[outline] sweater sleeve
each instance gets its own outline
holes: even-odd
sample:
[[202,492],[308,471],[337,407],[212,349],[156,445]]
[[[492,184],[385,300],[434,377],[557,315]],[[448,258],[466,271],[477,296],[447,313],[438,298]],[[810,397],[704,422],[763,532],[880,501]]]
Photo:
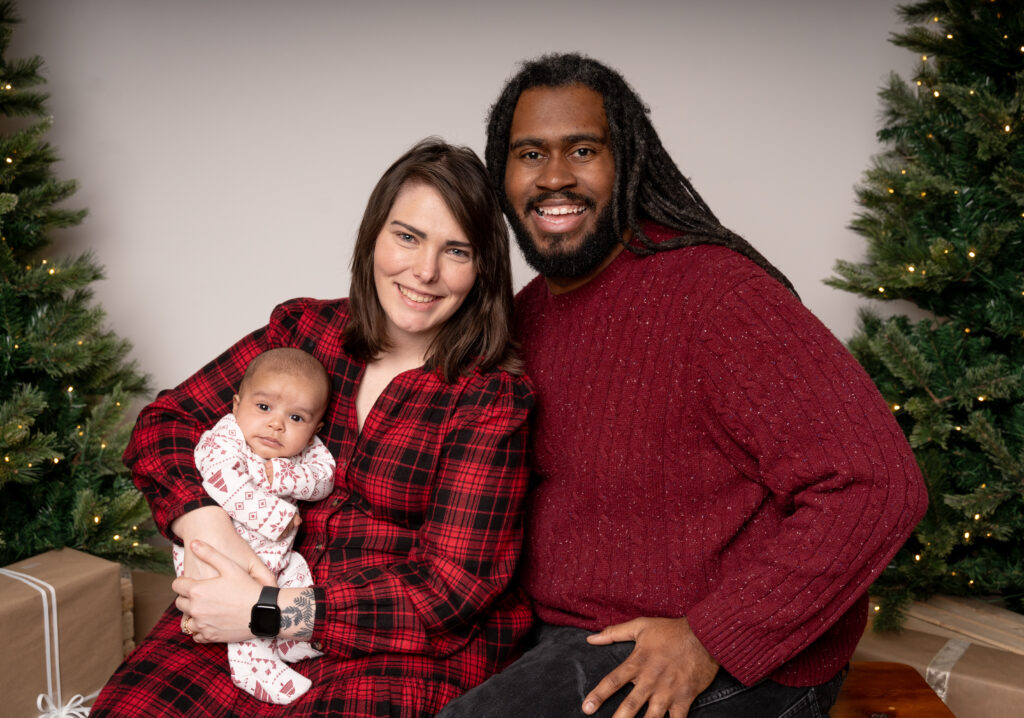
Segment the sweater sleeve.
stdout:
[[304,300],[295,300],[276,307],[268,325],[246,336],[177,387],[160,393],[155,400],[141,411],[124,455],[124,461],[131,471],[134,483],[147,498],[157,527],[170,540],[177,541],[170,528],[171,522],[188,511],[218,504],[205,491],[194,460],[194,449],[202,434],[231,410],[232,398],[251,359],[263,351],[278,346],[291,346],[294,329],[305,306]]
[[749,457],[742,471],[765,492],[766,500],[782,507],[782,523],[753,542],[743,560],[730,562],[711,592],[688,612],[689,623],[700,641],[728,671],[745,684],[756,682],[809,646],[860,598],[910,534],[928,506],[925,487],[909,445],[874,384],[852,356],[814,316],[777,282],[759,274],[735,284],[714,303],[698,336],[696,375],[706,394],[704,400],[713,439]]
[[448,424],[424,521],[417,530],[406,555],[385,566],[354,571],[315,589],[318,615],[312,639],[325,652],[352,657],[381,652],[449,656],[474,639],[481,619],[511,584],[521,547],[523,506],[528,482],[527,455],[527,419],[533,404],[532,388],[525,379],[494,373],[482,391],[465,392],[476,396],[470,402],[460,402]]

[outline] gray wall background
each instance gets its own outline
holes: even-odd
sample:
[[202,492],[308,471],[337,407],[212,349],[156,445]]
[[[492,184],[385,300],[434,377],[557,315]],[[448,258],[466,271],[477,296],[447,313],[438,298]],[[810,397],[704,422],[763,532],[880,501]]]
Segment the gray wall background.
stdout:
[[[338,297],[347,294],[350,248],[368,193],[386,165],[417,140],[432,133],[482,152],[485,111],[520,60],[551,51],[581,50],[619,69],[648,103],[664,144],[723,222],[745,236],[792,279],[805,302],[841,340],[850,338],[862,300],[822,285],[836,258],[860,259],[865,243],[846,228],[856,211],[853,189],[876,152],[880,105],[876,93],[891,70],[907,76],[920,59],[888,42],[889,33],[902,29],[891,0],[657,0],[488,3],[475,0],[352,2],[321,0],[21,0],[11,56],[43,55],[55,124],[49,138],[64,158],[55,171],[82,184],[69,206],[89,208],[86,223],[57,235],[53,256],[91,250],[106,268],[107,279],[94,285],[114,331],[134,342],[134,355],[158,388],[174,385],[245,333],[263,324],[275,303],[296,296]],[[533,275],[514,249],[516,288]]]

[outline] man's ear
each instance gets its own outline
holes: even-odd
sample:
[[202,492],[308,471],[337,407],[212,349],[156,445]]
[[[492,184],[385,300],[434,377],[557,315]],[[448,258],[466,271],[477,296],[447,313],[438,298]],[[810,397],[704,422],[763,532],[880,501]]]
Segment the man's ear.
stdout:
[[236,414],[240,401],[239,395],[234,393],[232,403],[232,414]]

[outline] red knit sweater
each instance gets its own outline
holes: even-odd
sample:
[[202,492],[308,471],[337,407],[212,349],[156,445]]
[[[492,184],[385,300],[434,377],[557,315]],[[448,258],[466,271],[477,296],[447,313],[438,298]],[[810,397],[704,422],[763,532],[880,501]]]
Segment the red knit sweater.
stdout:
[[539,277],[517,296],[518,331],[540,400],[533,432],[538,481],[532,496],[524,581],[543,622],[592,629],[642,616],[686,616],[698,639],[729,672],[748,685],[766,676],[788,685],[810,685],[830,679],[849,659],[866,623],[866,589],[913,530],[928,502],[911,449],[873,383],[848,352],[795,297],[746,258],[721,247],[699,246],[641,257],[625,250],[595,280],[565,295],[550,295]]

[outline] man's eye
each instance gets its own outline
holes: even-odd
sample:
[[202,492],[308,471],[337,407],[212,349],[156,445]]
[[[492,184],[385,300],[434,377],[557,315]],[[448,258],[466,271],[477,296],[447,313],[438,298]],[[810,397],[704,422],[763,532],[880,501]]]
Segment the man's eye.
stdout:
[[595,155],[594,149],[586,147],[582,147],[575,150],[575,154],[580,157],[589,157]]

